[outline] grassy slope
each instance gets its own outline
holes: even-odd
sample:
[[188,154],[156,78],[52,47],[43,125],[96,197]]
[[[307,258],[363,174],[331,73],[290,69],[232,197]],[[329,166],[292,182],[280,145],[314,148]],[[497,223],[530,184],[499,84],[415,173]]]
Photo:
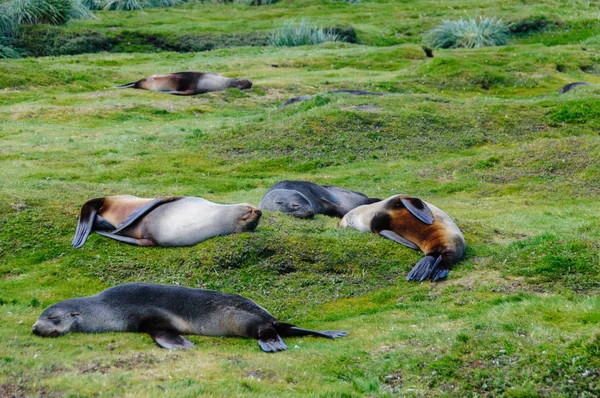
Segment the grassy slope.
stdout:
[[[584,27],[587,3],[575,7],[566,2],[505,2],[455,2],[448,9],[421,2],[366,2],[356,5],[312,2],[300,10],[325,24],[344,21],[358,28],[364,45],[333,44],[289,49],[239,47],[195,54],[103,54],[0,62],[0,302],[0,395],[18,394],[131,395],[290,395],[306,392],[316,396],[485,394],[552,395],[598,394],[600,339],[597,334],[600,283],[598,199],[600,195],[599,88],[587,86],[564,95],[553,94],[565,83],[578,80],[599,84],[597,46],[580,44],[590,36],[585,29],[559,28],[513,41],[507,48],[437,51],[431,60],[413,43],[377,47],[394,34],[382,29],[392,8],[399,29],[415,29],[408,42],[420,43],[419,35],[439,20],[469,14],[499,15],[506,18],[545,13]],[[299,178],[351,187],[382,198],[399,192],[413,193],[441,207],[456,219],[469,244],[466,258],[443,283],[407,284],[403,277],[421,255],[374,236],[335,228],[337,220],[323,216],[306,222],[266,212],[256,233],[216,238],[191,248],[147,249],[125,246],[96,235],[78,252],[69,246],[80,205],[88,198],[119,193],[153,196],[166,194],[202,196],[215,201],[256,203],[271,184],[283,178]],[[197,348],[181,353],[157,349],[148,336],[131,334],[73,335],[43,340],[28,333],[40,310],[61,299],[89,294],[125,281],[173,283],[241,293],[258,301],[281,319],[316,328],[346,328],[352,334],[343,340],[288,339],[290,351],[275,355],[262,354],[253,340],[191,337]],[[230,91],[189,98],[109,87],[150,74],[183,69],[218,71],[228,76],[249,76],[256,84],[249,92]],[[205,30],[228,12],[245,22],[220,26],[227,33],[274,26],[262,14],[283,18],[300,15],[298,2],[286,2],[270,7],[195,5],[184,13],[201,12],[206,22],[193,25]],[[168,16],[182,11],[170,9],[161,26],[158,11],[127,14],[102,13],[100,19],[80,26],[177,30]],[[393,93],[382,98],[327,94],[283,109],[277,107],[287,98],[334,88],[357,88]],[[375,105],[364,111],[358,105]]]

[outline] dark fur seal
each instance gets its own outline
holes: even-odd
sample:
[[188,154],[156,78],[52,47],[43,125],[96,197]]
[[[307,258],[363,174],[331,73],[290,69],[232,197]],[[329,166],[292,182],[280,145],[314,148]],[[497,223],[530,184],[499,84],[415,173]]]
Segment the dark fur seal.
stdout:
[[585,82],[572,82],[574,83],[570,83],[562,87],[558,92],[559,93],[565,93],[572,90],[577,87],[580,86],[585,85],[589,85],[589,83]]
[[323,186],[305,181],[289,181],[285,180],[278,183],[271,187],[263,197],[258,207],[263,210],[278,211],[286,213],[298,218],[311,218],[316,214],[323,214],[334,217],[342,217],[349,211],[358,206],[376,202],[381,199],[370,198],[359,192],[349,190],[333,186]]
[[287,347],[281,337],[302,336],[313,336],[333,339],[348,334],[343,331],[316,331],[300,328],[290,324],[279,322],[268,312],[251,300],[238,295],[209,290],[187,288],[178,286],[138,283],[132,283],[109,288],[94,296],[65,300],[50,307],[42,313],[31,329],[34,334],[45,337],[55,337],[71,332],[95,333],[106,332],[135,332],[148,333],[160,347],[169,349],[190,348],[194,344],[184,337],[185,333],[209,336],[227,336],[250,337],[256,339],[261,349],[267,352],[285,351]]
[[446,277],[453,264],[459,261],[464,253],[466,244],[462,233],[451,218],[438,208],[415,197],[404,195],[396,195],[377,203],[358,207],[346,214],[340,222],[340,227],[352,227],[362,232],[370,231],[413,249],[425,252],[425,257],[415,265],[407,277],[408,281],[422,281],[428,277],[433,281]]
[[124,195],[91,199],[83,205],[80,215],[72,246],[78,249],[84,245],[90,233],[94,231],[99,234],[125,243],[142,246],[186,246],[193,245],[215,236],[246,232],[255,230],[262,213],[257,207],[247,204],[220,205],[198,197],[178,197],[172,196],[153,199]]
[[241,90],[252,88],[252,81],[245,79],[230,79],[217,74],[187,71],[189,72],[179,72],[166,75],[156,75],[119,86],[115,88],[130,88],[143,89],[178,95],[191,95],[202,94],[213,91],[222,91],[231,88],[237,88]]

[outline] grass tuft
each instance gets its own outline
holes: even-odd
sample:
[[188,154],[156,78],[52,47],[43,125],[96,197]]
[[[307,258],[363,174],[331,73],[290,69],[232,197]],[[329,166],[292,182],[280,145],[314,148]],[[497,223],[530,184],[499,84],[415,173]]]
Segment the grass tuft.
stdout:
[[269,39],[269,44],[273,46],[280,47],[289,46],[287,47],[319,44],[329,41],[339,41],[339,37],[330,30],[326,30],[322,28],[318,28],[310,25],[306,19],[302,19],[298,24],[294,19],[285,24],[278,30],[273,33]]
[[461,19],[452,21],[446,20],[439,26],[428,33],[429,40],[432,46],[439,48],[477,48],[489,46],[496,46],[505,45],[509,31],[507,25],[503,23],[500,19],[492,18],[485,18],[480,17],[479,21],[472,18],[468,20]]
[[16,50],[9,46],[0,45],[0,59],[12,59],[21,58],[21,55]]
[[103,8],[106,10],[129,11],[136,10],[140,10],[144,8],[148,7],[148,3],[143,0],[108,0]]

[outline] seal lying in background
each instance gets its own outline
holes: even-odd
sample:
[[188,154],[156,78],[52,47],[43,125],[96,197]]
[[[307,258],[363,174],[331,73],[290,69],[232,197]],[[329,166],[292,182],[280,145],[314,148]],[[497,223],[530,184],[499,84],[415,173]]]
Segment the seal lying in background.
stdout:
[[305,181],[290,181],[286,180],[277,183],[267,191],[259,204],[259,208],[263,210],[278,211],[286,213],[298,218],[311,218],[316,214],[323,214],[334,217],[342,217],[349,211],[358,206],[377,202],[381,199],[370,198],[359,192],[349,190],[333,186],[323,186]]
[[241,90],[252,88],[252,81],[245,79],[227,78],[217,74],[197,72],[178,72],[167,75],[156,75],[119,86],[115,88],[130,88],[143,89],[167,93],[177,95],[191,95],[202,94],[213,91],[222,91],[231,88],[237,88]]
[[333,339],[347,335],[345,331],[314,331],[279,322],[268,312],[251,300],[238,295],[209,290],[187,288],[178,286],[138,283],[132,283],[109,288],[94,296],[69,299],[51,306],[42,313],[31,329],[34,334],[44,337],[54,337],[73,332],[95,333],[106,332],[135,332],[148,333],[159,346],[169,349],[190,348],[194,344],[182,335],[191,334],[210,336],[227,336],[250,337],[256,339],[261,349],[267,352],[285,351],[287,347],[281,337],[302,336],[313,336]]
[[352,227],[362,232],[370,231],[413,249],[425,252],[425,257],[415,265],[407,277],[408,281],[422,281],[428,277],[433,281],[446,277],[453,264],[461,259],[465,251],[466,243],[460,230],[451,218],[438,208],[415,197],[407,195],[396,195],[377,203],[358,207],[346,214],[339,223],[340,227]]
[[90,233],[94,231],[99,234],[125,243],[142,246],[186,246],[193,245],[215,236],[252,231],[256,228],[262,213],[257,207],[247,204],[220,205],[198,197],[179,197],[171,196],[152,199],[124,195],[91,199],[83,205],[80,215],[72,246],[78,249],[84,245]]
[[572,82],[574,83],[570,83],[562,87],[558,92],[559,93],[565,93],[572,90],[577,87],[580,86],[585,85],[589,85],[589,83],[585,82]]

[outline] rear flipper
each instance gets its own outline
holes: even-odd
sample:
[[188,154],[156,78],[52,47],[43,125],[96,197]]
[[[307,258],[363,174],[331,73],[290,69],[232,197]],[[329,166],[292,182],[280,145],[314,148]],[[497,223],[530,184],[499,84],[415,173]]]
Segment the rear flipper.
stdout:
[[346,336],[348,333],[345,331],[327,330],[329,331],[317,331],[301,328],[290,324],[279,322],[275,322],[274,325],[278,333],[284,337],[309,336],[319,337],[333,339]]
[[444,278],[448,275],[450,269],[449,266],[442,262],[442,255],[435,253],[427,255],[413,267],[407,277],[407,281],[422,281],[429,277],[433,281]]
[[113,88],[120,88],[118,89],[125,88],[135,88],[134,86],[140,81],[134,81],[136,82],[131,82],[126,84],[117,86],[113,86]]
[[87,240],[89,235],[92,231],[93,227],[96,222],[97,213],[104,203],[104,198],[96,198],[88,201],[82,206],[75,234],[71,244],[75,248],[81,248]]
[[257,339],[257,341],[261,349],[266,352],[277,352],[287,350],[287,346],[283,340],[279,335],[275,334],[275,336],[269,337],[265,337]]
[[155,330],[149,332],[154,341],[161,347],[171,350],[172,349],[186,349],[190,348],[194,346],[194,344],[186,338],[174,332],[163,330]]

